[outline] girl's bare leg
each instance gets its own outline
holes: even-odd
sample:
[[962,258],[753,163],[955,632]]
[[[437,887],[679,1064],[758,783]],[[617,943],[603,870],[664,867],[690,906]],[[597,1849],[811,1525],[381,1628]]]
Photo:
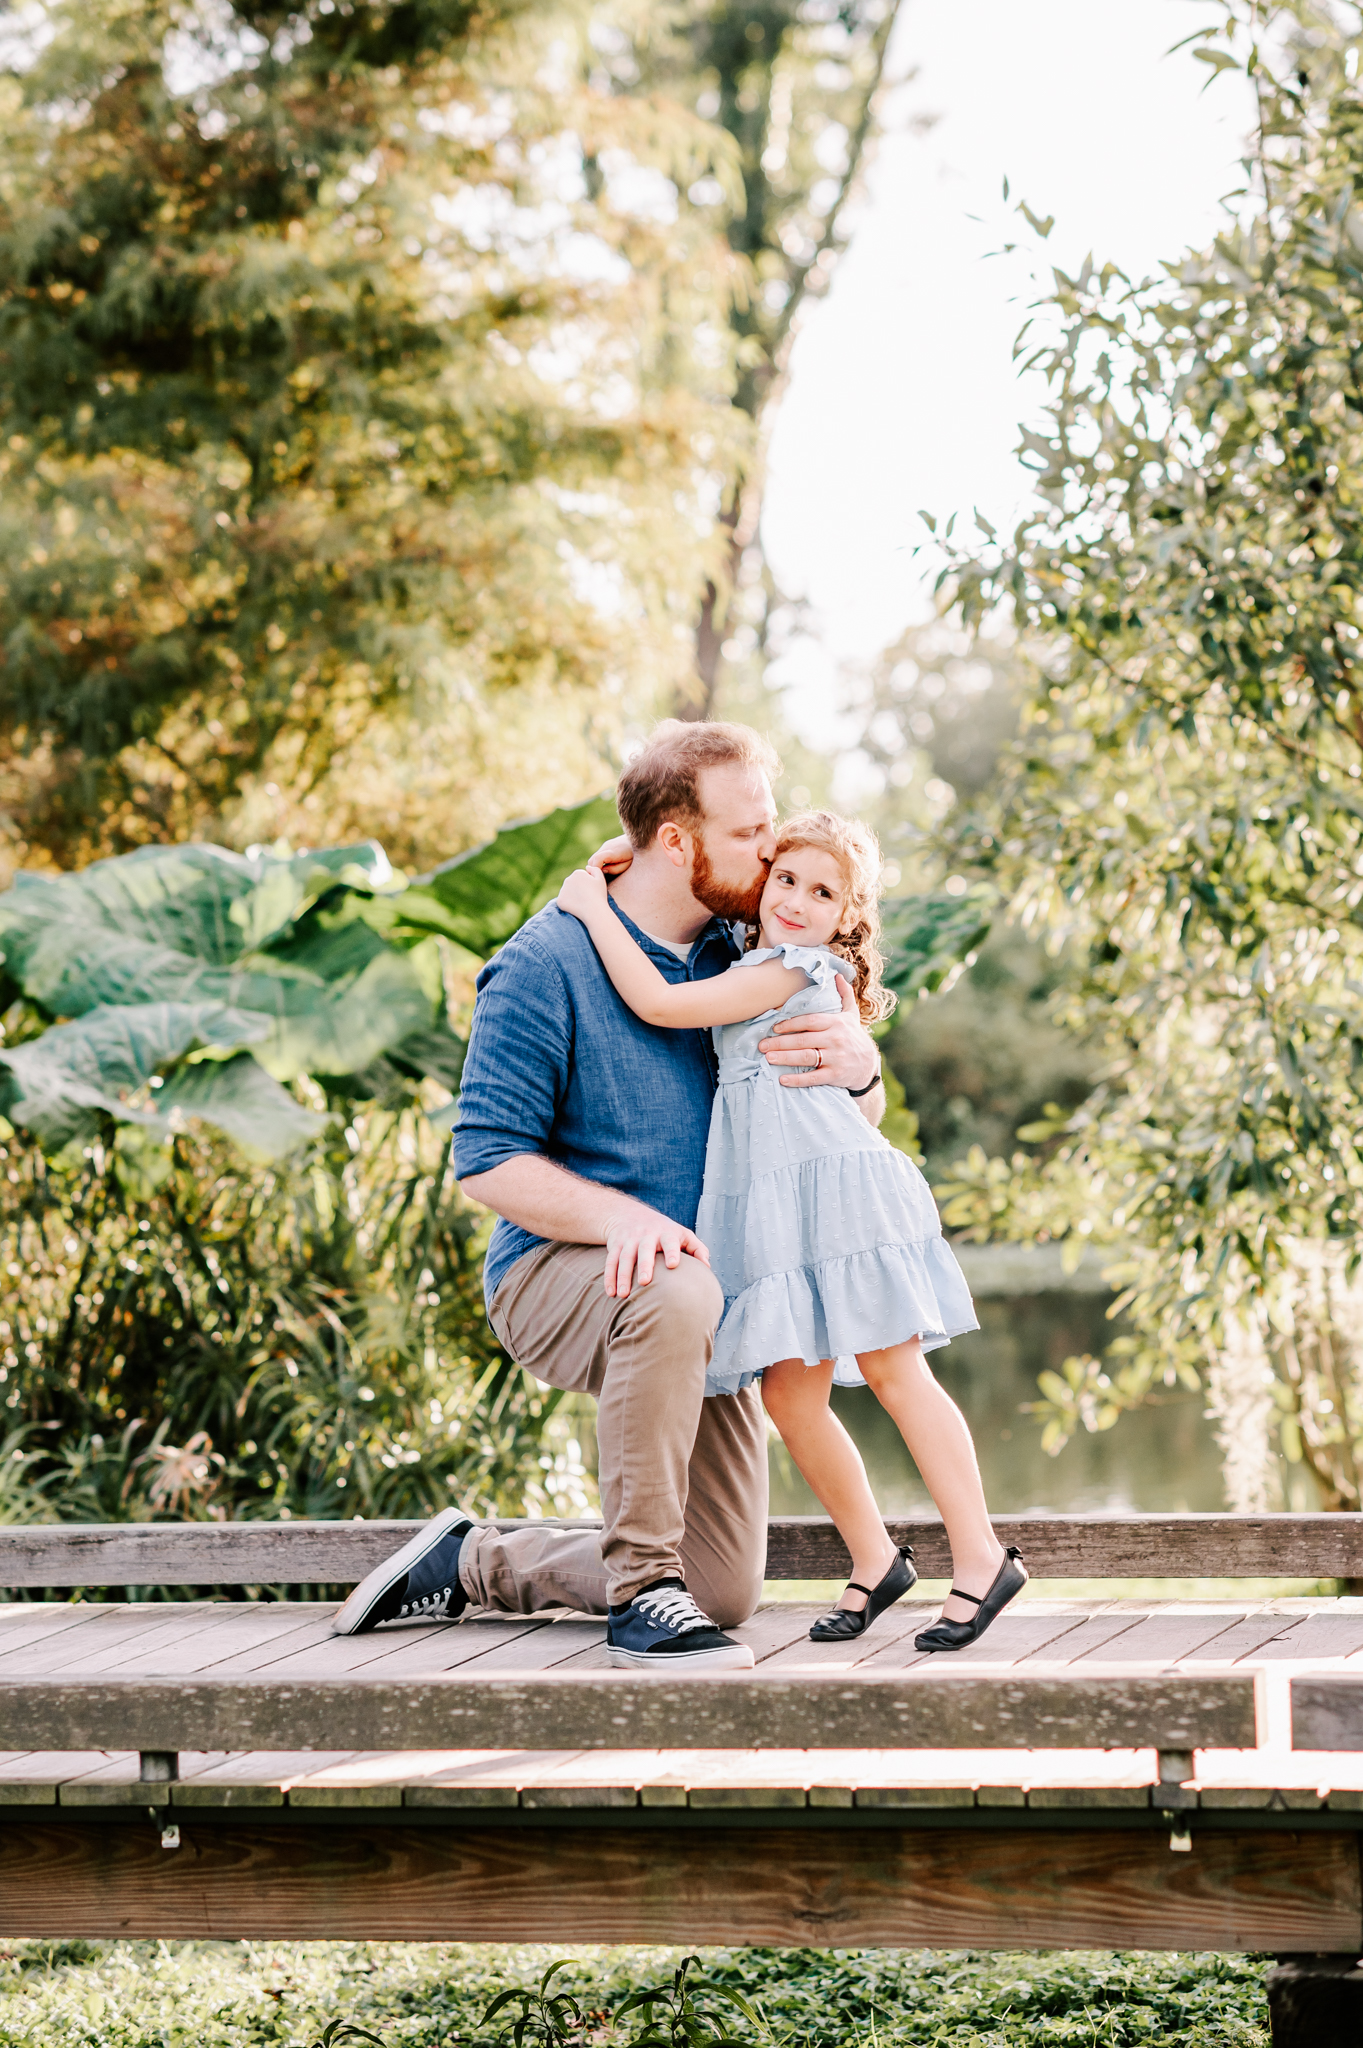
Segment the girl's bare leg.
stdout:
[[[809,1368],[799,1359],[783,1361],[765,1370],[761,1383],[764,1404],[801,1473],[842,1536],[852,1557],[852,1578],[868,1587],[875,1587],[897,1555],[872,1494],[859,1451],[828,1404],[834,1366],[830,1360]],[[838,1601],[839,1607],[859,1612],[866,1604],[864,1594],[847,1590]]]
[[[858,1363],[868,1384],[896,1423],[943,1520],[952,1553],[954,1585],[982,1597],[1004,1561],[1004,1551],[990,1524],[974,1445],[961,1410],[934,1378],[917,1338],[891,1348],[858,1355]],[[962,1621],[972,1620],[976,1610],[966,1602],[948,1599],[943,1608],[944,1618]]]

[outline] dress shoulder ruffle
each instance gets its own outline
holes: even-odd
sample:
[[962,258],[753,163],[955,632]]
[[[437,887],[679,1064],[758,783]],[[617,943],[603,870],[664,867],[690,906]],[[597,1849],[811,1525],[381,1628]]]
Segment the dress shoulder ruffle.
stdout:
[[804,972],[814,986],[832,990],[836,974],[847,971],[846,963],[842,963],[826,948],[802,946],[787,941],[776,946],[744,954],[735,965],[739,969],[779,959],[783,965]]

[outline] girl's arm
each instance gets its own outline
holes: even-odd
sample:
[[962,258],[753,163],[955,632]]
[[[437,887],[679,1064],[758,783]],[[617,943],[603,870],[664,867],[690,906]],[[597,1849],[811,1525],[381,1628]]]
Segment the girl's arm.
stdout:
[[631,937],[610,903],[604,878],[598,873],[581,869],[568,876],[560,892],[557,905],[583,922],[618,993],[636,1015],[648,1023],[675,1028],[707,1027],[751,1019],[779,1007],[809,981],[801,970],[786,967],[778,960],[699,982],[669,983]]

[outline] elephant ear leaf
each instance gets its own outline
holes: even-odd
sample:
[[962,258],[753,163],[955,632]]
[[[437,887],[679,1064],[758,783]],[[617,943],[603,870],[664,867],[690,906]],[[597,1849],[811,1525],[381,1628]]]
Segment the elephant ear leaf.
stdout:
[[882,904],[882,945],[887,957],[884,982],[903,999],[944,990],[955,979],[968,954],[977,948],[988,934],[998,902],[997,892],[987,884],[977,883],[954,895],[944,890],[924,895],[892,899]]
[[584,863],[600,844],[620,830],[614,804],[608,796],[503,827],[493,839],[465,853],[422,878],[392,900],[397,917],[412,929],[443,933],[483,959],[489,956],[556,895],[564,876]]
[[277,1081],[270,1076],[247,1051],[227,1060],[204,1059],[181,1066],[159,1093],[157,1107],[167,1119],[196,1118],[225,1132],[249,1158],[271,1163],[319,1135],[329,1119],[306,1109]]
[[11,1121],[32,1131],[45,1147],[54,1148],[97,1134],[101,1113],[164,1132],[166,1127],[160,1102],[133,1105],[128,1098],[144,1087],[161,1066],[177,1059],[194,1046],[234,1048],[263,1037],[269,1020],[222,1004],[159,1003],[96,1007],[72,1022],[52,1027],[39,1037],[0,1050],[0,1104]]
[[389,1049],[387,1057],[399,1070],[415,1078],[430,1077],[454,1093],[459,1091],[467,1043],[440,1021],[432,1026],[411,1032]]
[[0,910],[0,927],[56,923],[161,949],[216,966],[230,962],[241,949],[240,904],[258,889],[268,869],[284,865],[251,859],[210,843],[167,847],[147,847],[94,863],[78,873],[49,877],[19,873]]

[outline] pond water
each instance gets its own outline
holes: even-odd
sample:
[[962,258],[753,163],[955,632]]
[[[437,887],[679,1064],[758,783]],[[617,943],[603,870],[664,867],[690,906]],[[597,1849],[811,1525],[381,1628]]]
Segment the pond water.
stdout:
[[[991,1512],[1214,1511],[1225,1508],[1219,1455],[1200,1395],[1172,1394],[1164,1404],[1123,1417],[1108,1433],[1078,1435],[1054,1458],[1042,1451],[1039,1424],[1020,1409],[1037,1397],[1037,1374],[1074,1354],[1100,1353],[1113,1336],[1106,1294],[1054,1292],[976,1301],[981,1329],[932,1354],[933,1370],[963,1409],[975,1437]],[[835,1391],[834,1405],[862,1451],[878,1503],[885,1514],[932,1513],[931,1502],[896,1428],[867,1389]],[[820,1513],[782,1445],[772,1443],[772,1513]]]

